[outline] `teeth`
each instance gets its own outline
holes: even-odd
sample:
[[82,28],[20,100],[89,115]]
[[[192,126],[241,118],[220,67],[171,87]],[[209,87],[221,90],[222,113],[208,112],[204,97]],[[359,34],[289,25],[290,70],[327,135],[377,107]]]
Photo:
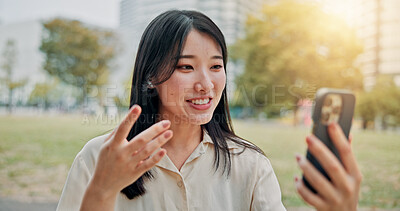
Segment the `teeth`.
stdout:
[[190,101],[194,104],[196,104],[200,105],[209,103],[210,99],[208,98],[206,99],[199,99]]

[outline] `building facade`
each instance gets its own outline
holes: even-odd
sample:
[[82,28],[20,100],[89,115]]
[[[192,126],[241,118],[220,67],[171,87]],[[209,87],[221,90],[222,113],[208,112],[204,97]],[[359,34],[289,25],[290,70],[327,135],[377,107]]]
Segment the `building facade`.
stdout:
[[248,14],[257,12],[261,7],[264,1],[262,0],[203,0],[171,0],[167,1],[163,0],[122,0],[120,3],[120,27],[133,29],[137,33],[141,35],[146,27],[153,18],[165,11],[171,9],[192,9],[200,11],[204,13],[208,16],[220,27],[226,38],[227,44],[232,44],[238,37],[243,35],[243,28]]
[[364,53],[360,56],[359,60],[364,77],[364,85],[367,90],[371,89],[375,85],[377,76],[382,75],[388,75],[392,76],[396,84],[400,87],[400,5],[400,1],[396,0],[354,0],[356,6],[354,9],[354,26],[356,27],[359,37],[364,41]]

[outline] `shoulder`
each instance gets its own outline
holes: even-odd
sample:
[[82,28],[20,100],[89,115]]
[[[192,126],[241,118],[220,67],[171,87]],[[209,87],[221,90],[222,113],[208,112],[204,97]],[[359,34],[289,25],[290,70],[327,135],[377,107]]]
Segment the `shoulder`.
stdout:
[[108,133],[100,136],[98,136],[90,140],[85,144],[80,153],[91,154],[95,154],[96,152],[98,153],[101,147],[101,146],[110,134]]
[[[273,171],[271,164],[268,158],[263,154],[252,148],[258,148],[257,146],[250,142],[239,137],[235,137],[235,141],[225,137],[225,140],[229,149],[231,156],[231,164],[233,169],[237,169],[248,170],[243,172],[249,172],[250,171],[254,173],[255,169],[263,168],[264,170],[269,172]],[[213,144],[210,136],[206,132],[204,135],[203,142]]]
[[[227,140],[227,143],[229,147],[232,154],[232,160],[236,162],[244,167],[248,168],[249,170],[254,169],[252,170],[259,169],[263,169],[267,171],[272,171],[272,167],[271,163],[267,157],[263,154],[259,152],[252,148],[244,146],[235,142],[231,140]],[[238,139],[238,141],[243,143],[254,147],[258,147],[252,143],[242,139]]]
[[68,176],[63,189],[57,208],[57,210],[79,210],[79,207],[87,186],[93,174],[95,168],[95,164],[102,144],[109,134],[99,136],[87,142],[85,145],[77,155],[69,171]]
[[77,153],[76,159],[79,159],[84,162],[87,167],[90,171],[94,170],[96,161],[97,161],[98,155],[100,151],[102,145],[106,139],[109,135],[110,134],[106,134],[94,138],[87,142],[78,154]]
[[[273,192],[280,189],[274,187],[279,186],[271,163],[267,157],[263,154],[253,149],[237,144],[238,146],[232,151],[231,160],[231,177],[233,181],[239,181],[253,197],[255,191],[261,188],[259,191],[264,191],[265,193],[278,194],[278,192]],[[263,197],[269,198],[268,194]],[[273,189],[275,191],[270,191]]]

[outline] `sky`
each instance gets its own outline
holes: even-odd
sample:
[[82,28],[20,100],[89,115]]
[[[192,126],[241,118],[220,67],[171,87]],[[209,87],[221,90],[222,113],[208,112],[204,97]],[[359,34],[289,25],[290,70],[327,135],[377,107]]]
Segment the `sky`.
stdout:
[[35,20],[43,18],[49,18],[58,16],[75,19],[91,24],[94,24],[100,26],[114,28],[118,27],[119,21],[119,4],[120,0],[0,0],[0,20],[1,24],[7,24]]

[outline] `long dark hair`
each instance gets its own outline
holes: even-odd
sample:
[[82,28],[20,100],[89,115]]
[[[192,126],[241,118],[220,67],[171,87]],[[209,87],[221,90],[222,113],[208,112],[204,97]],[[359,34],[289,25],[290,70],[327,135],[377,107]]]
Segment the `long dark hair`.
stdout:
[[[226,67],[227,59],[227,50],[223,34],[213,21],[202,13],[195,11],[190,11],[170,10],[159,15],[148,25],[143,34],[138,49],[134,69],[132,82],[130,102],[130,107],[138,103],[142,108],[142,112],[137,122],[132,128],[127,138],[129,140],[148,128],[156,122],[159,108],[159,98],[156,89],[149,87],[148,83],[150,82],[155,85],[161,84],[170,78],[178,62],[186,37],[191,30],[196,30],[208,34],[218,43],[221,48],[222,52],[224,67]],[[231,154],[228,148],[227,139],[245,147],[244,149],[249,148],[263,154],[262,150],[256,146],[235,135],[232,125],[228,105],[226,86],[222,94],[221,99],[214,112],[211,121],[201,126],[203,132],[208,133],[214,144],[215,152],[214,165],[216,171],[222,163],[224,173],[229,176],[231,165]],[[134,198],[145,193],[145,189],[144,185],[145,179],[150,179],[154,177],[149,170],[136,181],[121,191],[130,199]]]

